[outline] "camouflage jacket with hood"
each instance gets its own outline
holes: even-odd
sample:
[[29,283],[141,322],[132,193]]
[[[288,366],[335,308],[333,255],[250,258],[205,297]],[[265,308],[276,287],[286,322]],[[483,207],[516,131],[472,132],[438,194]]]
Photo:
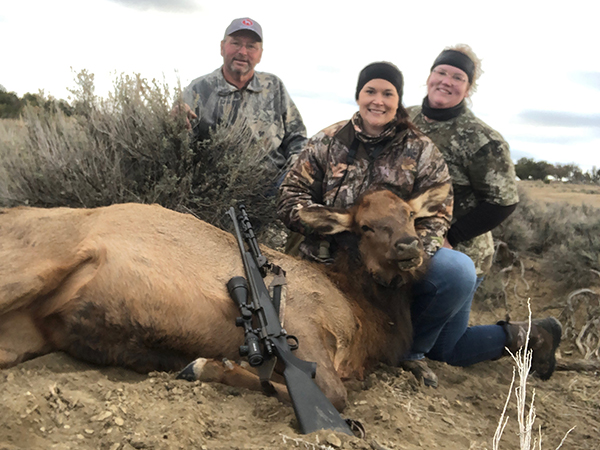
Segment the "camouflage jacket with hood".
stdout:
[[264,142],[271,159],[278,168],[282,168],[290,158],[300,152],[306,142],[306,130],[299,112],[289,95],[282,81],[274,75],[262,72],[256,72],[248,85],[241,90],[226,81],[220,68],[209,74],[196,79],[183,91],[183,101],[189,105],[198,117],[193,126],[194,135],[198,139],[208,139],[208,130],[219,123],[227,125],[243,119],[250,128],[257,142]]
[[[509,147],[501,135],[475,116],[470,109],[466,108],[463,113],[449,120],[432,122],[425,120],[419,105],[408,108],[411,119],[416,126],[431,139],[440,150],[448,165],[454,189],[453,223],[471,211],[482,201],[503,206],[509,206],[518,203],[515,168],[510,155]],[[491,232],[487,232],[457,245],[455,249],[469,255],[474,262],[478,276],[484,275],[491,267],[494,251],[493,241]]]
[[[345,208],[353,205],[361,195],[370,190],[387,189],[404,199],[414,197],[432,187],[451,183],[447,167],[440,153],[430,139],[410,129],[397,132],[395,127],[388,128],[386,137],[378,142],[369,142],[360,131],[356,114],[351,121],[343,121],[329,127],[312,137],[292,167],[281,187],[278,208],[279,218],[292,230],[306,235],[310,233],[301,222],[298,216],[298,210],[311,205],[321,205]],[[431,216],[418,219],[415,225],[427,253],[431,256],[442,246],[445,234],[450,224],[453,201],[451,192]],[[353,163],[348,165],[348,153],[356,135],[359,143]],[[310,250],[301,246],[301,251],[306,254]]]

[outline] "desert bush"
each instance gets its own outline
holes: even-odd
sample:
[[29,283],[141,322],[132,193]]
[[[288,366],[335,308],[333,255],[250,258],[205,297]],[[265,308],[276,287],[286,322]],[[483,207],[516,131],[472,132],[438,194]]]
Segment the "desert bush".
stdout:
[[591,286],[600,280],[597,274],[600,269],[600,210],[586,205],[577,206],[564,203],[541,204],[533,202],[523,191],[519,192],[521,200],[515,212],[493,232],[495,239],[506,243],[513,252],[531,252],[542,258],[542,266],[545,274],[557,282],[563,293],[574,289]]
[[72,102],[72,115],[68,116],[59,108],[49,109],[29,104],[25,107],[20,121],[6,122],[0,129],[0,206],[13,206],[25,204],[42,207],[95,207],[126,202],[157,203],[168,208],[191,213],[215,225],[229,226],[221,220],[226,209],[236,202],[245,202],[251,218],[260,225],[269,225],[275,221],[274,184],[278,176],[277,169],[267,163],[262,144],[254,141],[250,130],[242,122],[227,128],[217,127],[206,141],[192,142],[183,116],[172,113],[172,106],[181,94],[179,89],[171,90],[166,84],[147,80],[139,76],[120,75],[115,79],[113,89],[106,99],[94,95],[93,74],[83,71],[77,75]]

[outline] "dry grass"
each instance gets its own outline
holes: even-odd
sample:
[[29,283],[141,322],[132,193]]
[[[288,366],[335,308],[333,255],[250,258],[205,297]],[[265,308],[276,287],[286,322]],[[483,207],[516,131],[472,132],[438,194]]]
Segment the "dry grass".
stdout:
[[[493,438],[492,450],[499,450],[501,438],[509,419],[506,415],[507,408],[513,393],[513,386],[517,407],[517,418],[519,426],[519,432],[520,450],[534,450],[535,448],[542,449],[542,433],[540,428],[536,437],[533,432],[536,418],[535,401],[535,389],[533,389],[529,399],[527,393],[528,386],[527,381],[531,367],[533,352],[529,348],[529,342],[531,326],[531,310],[530,299],[528,299],[527,304],[529,312],[527,333],[524,347],[516,352],[516,354],[509,353],[515,365],[512,378],[504,408],[501,414],[496,432]],[[576,427],[572,426],[566,433],[556,449],[560,449],[570,433]],[[517,386],[515,387],[516,374],[518,374]],[[529,401],[529,408],[527,405]]]
[[[600,209],[589,205],[600,198],[600,187],[594,186],[545,184],[540,182],[519,182],[519,190],[521,201],[515,213],[493,232],[497,248],[494,265],[476,294],[475,308],[493,310],[504,309],[509,316],[521,317],[526,297],[535,295],[536,315],[546,315],[549,309],[564,324],[561,349],[564,353],[591,363],[600,361],[600,220]],[[583,189],[590,192],[578,192],[590,200],[582,204],[572,198],[572,193]],[[570,201],[549,201],[552,193],[569,196]]]
[[520,181],[519,185],[535,202],[552,203],[564,203],[572,205],[580,205],[584,204],[596,208],[600,208],[600,186],[594,185],[585,185],[556,182],[546,184],[540,181]]

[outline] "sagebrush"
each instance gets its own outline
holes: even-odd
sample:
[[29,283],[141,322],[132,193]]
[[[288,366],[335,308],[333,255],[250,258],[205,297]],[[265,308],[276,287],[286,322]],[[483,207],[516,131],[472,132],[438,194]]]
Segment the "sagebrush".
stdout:
[[157,203],[171,209],[192,213],[210,223],[224,227],[229,226],[222,219],[226,209],[238,202],[244,202],[252,218],[262,230],[275,223],[275,184],[279,174],[277,169],[268,163],[264,148],[242,121],[229,128],[217,127],[206,141],[193,141],[182,116],[173,112],[172,106],[180,98],[180,91],[155,80],[149,81],[138,75],[121,75],[116,78],[113,89],[106,99],[94,95],[93,75],[83,71],[77,75],[75,88],[71,90],[73,115],[67,116],[59,109],[49,110],[28,104],[19,120],[3,120],[0,129],[0,206],[28,205],[42,207],[96,207],[125,202]]

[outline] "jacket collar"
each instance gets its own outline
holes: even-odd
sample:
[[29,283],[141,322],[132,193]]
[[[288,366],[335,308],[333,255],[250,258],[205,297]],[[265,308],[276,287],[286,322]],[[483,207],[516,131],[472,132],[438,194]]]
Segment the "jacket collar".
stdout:
[[[225,80],[223,73],[221,68],[217,69],[218,73],[218,84],[217,89],[218,95],[222,96],[226,96],[236,92],[241,91],[237,87],[232,85]],[[253,76],[249,83],[243,90],[246,90],[254,92],[260,92],[264,89],[257,76],[257,72],[255,71]]]
[[347,147],[351,145],[355,138],[355,133],[353,125],[350,119],[342,128],[335,133],[334,137]]

